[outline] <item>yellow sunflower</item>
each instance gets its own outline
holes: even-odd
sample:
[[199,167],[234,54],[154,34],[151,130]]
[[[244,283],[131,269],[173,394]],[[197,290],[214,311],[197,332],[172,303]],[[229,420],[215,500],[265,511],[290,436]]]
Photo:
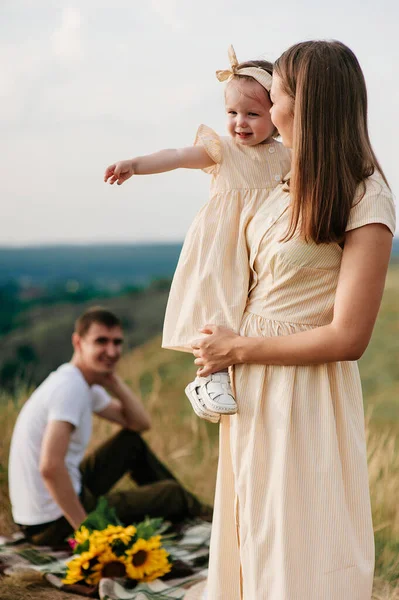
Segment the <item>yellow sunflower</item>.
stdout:
[[154,536],[148,540],[140,539],[126,552],[127,558],[127,564],[126,568],[127,576],[132,579],[144,581],[149,581],[165,574],[171,570],[171,565],[168,560],[168,553],[165,549],[161,548],[161,540],[160,536]]
[[79,530],[75,532],[74,537],[74,538],[79,546],[80,545],[87,541],[90,537],[90,533],[88,529],[84,526],[82,526]]
[[161,577],[172,570],[172,565],[166,558],[166,562],[163,567],[155,571],[150,575],[145,576],[142,580],[144,582],[151,582]]
[[101,578],[107,577],[111,578],[116,577],[124,577],[127,573],[127,562],[125,556],[117,556],[108,548],[106,551],[97,556],[97,564],[94,565],[90,574],[86,579],[88,584],[95,585],[99,582]]
[[67,565],[67,572],[66,576],[63,580],[63,584],[73,584],[83,580],[87,580],[87,578],[90,572],[92,567],[92,563],[97,560],[97,552],[85,552],[69,561]]
[[122,541],[126,546],[130,542],[132,537],[136,534],[136,529],[133,525],[126,527],[109,525],[107,528],[101,531],[94,531],[91,535],[91,539],[95,545],[107,544],[111,544],[113,541],[118,540]]

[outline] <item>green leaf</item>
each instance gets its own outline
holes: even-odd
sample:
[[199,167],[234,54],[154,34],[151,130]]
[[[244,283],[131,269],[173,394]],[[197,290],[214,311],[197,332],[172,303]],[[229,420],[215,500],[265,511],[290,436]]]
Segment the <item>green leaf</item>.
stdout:
[[104,530],[109,525],[124,525],[119,519],[114,508],[109,506],[106,497],[100,497],[95,510],[91,512],[83,522],[80,527],[84,526],[91,532],[95,530]]
[[91,541],[87,540],[86,541],[79,545],[75,546],[73,553],[76,554],[80,554],[89,550],[90,546],[90,542]]
[[124,555],[126,551],[132,544],[130,542],[127,546],[121,539],[117,539],[112,542],[111,547],[115,555],[119,557]]
[[136,534],[138,538],[142,538],[146,540],[155,535],[160,535],[164,529],[164,522],[162,518],[152,518],[146,517],[144,521],[135,525],[137,530],[137,534]]

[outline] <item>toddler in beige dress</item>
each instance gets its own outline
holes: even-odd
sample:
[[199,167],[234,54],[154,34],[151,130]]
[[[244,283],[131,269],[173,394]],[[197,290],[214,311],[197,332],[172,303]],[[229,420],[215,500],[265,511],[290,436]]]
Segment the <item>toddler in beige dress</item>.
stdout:
[[[116,163],[108,167],[105,173],[105,182],[121,184],[133,175],[165,172],[178,168],[191,168],[202,169],[212,175],[210,199],[198,213],[187,234],[173,280],[166,311],[162,346],[181,351],[192,352],[192,342],[200,337],[200,329],[209,324],[228,327],[238,332],[250,290],[256,283],[251,277],[245,234],[246,228],[257,211],[290,168],[290,153],[275,138],[277,133],[270,119],[271,102],[269,96],[272,78],[272,65],[265,61],[253,61],[239,64],[231,46],[229,50],[230,69],[216,72],[218,80],[227,82],[225,91],[228,137],[220,137],[208,126],[200,126],[193,146],[176,150],[164,150],[157,153]],[[196,379],[186,387],[186,393],[197,415],[212,422],[218,422],[221,414],[234,414],[237,410],[228,371],[215,373],[207,377],[201,377],[200,368]]]

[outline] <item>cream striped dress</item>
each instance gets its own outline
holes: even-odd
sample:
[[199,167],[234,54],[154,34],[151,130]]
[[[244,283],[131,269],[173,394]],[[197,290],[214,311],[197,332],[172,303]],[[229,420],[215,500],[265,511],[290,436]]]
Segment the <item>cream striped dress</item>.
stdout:
[[[207,593],[210,600],[370,600],[374,565],[374,544],[369,495],[361,385],[356,361],[311,366],[289,366],[236,365],[233,370],[235,391],[239,410],[238,415],[222,417],[220,432],[220,450]],[[285,243],[280,241],[289,223],[289,195],[280,184],[248,224],[246,235],[250,253],[251,285],[245,313],[241,323],[240,333],[245,336],[274,336],[289,335],[331,323],[342,252],[338,245],[306,243],[296,237]],[[351,230],[370,223],[383,223],[394,233],[395,213],[392,195],[380,176],[376,174],[367,180],[365,196],[352,209],[347,229]]]
[[216,164],[204,170],[212,175],[210,199],[199,212],[188,231],[173,280],[165,316],[162,347],[191,352],[190,342],[201,337],[198,330],[208,323],[226,326],[238,332],[248,297],[250,275],[249,254],[246,238],[246,229],[256,212],[265,202],[270,193],[290,170],[290,152],[280,143],[275,141],[250,147],[237,144],[231,137],[220,137],[209,127],[202,125],[198,129],[195,144],[202,145]]

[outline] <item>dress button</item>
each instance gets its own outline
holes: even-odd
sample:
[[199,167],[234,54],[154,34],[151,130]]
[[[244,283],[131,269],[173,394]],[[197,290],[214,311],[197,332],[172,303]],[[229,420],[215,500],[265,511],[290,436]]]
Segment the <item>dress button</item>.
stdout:
[[274,177],[275,181],[278,181],[278,183],[281,179],[280,175],[275,175]]
[[274,146],[271,146],[269,149],[269,153],[275,153],[275,149]]

